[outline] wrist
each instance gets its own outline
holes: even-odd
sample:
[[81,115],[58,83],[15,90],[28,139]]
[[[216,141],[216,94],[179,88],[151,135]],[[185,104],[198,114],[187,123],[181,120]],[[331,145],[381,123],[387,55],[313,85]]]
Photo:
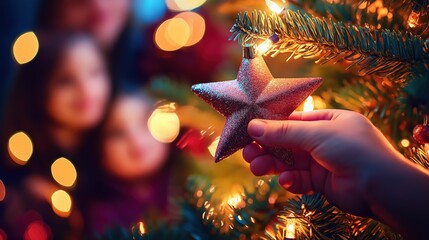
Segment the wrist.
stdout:
[[397,177],[403,173],[404,168],[408,167],[406,161],[403,156],[399,154],[396,154],[374,157],[366,167],[366,168],[361,171],[359,182],[360,191],[361,195],[366,203],[373,217],[378,218],[378,211],[374,209],[378,209],[379,204],[383,204],[383,200],[385,200],[382,195],[384,195],[383,192],[395,190],[395,181],[398,181]]

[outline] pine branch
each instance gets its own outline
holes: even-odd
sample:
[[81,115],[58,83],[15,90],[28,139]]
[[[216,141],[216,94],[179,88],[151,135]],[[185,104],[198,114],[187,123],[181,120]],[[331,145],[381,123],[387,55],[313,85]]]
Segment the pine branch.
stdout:
[[183,221],[189,232],[193,233],[201,239],[248,239],[262,235],[266,227],[277,213],[277,209],[281,209],[283,205],[270,201],[269,198],[278,197],[278,185],[276,181],[266,180],[259,179],[255,184],[256,189],[250,190],[246,190],[240,195],[240,199],[236,203],[240,205],[228,203],[226,196],[219,197],[220,192],[213,186],[209,180],[201,177],[193,176],[188,183],[188,196],[184,204],[189,207],[180,207],[186,210]]
[[345,82],[343,87],[327,94],[330,98],[329,103],[331,107],[351,110],[359,112],[364,115],[388,137],[395,143],[399,143],[401,139],[410,137],[410,132],[402,131],[413,122],[409,120],[410,115],[405,115],[398,101],[398,92],[401,89],[395,84],[383,84],[383,82],[372,78],[366,79],[360,78],[350,82]]
[[417,164],[427,169],[429,169],[429,147],[419,146],[421,147],[414,147],[410,149],[406,152],[406,156],[412,161]]
[[291,53],[289,58],[316,58],[318,63],[337,62],[345,60],[351,63],[348,67],[358,66],[362,75],[375,74],[388,77],[397,81],[403,81],[410,73],[410,66],[416,62],[427,60],[429,56],[423,40],[419,37],[407,32],[403,36],[401,33],[384,30],[380,31],[341,22],[335,22],[323,18],[311,17],[305,14],[288,10],[283,17],[273,14],[269,14],[259,11],[253,11],[251,18],[247,13],[239,14],[231,30],[231,40],[237,40],[241,44],[253,44],[258,40],[264,40],[274,34],[279,36],[279,42],[275,43],[268,53],[273,57],[280,53]]
[[386,226],[372,219],[359,217],[344,213],[326,201],[322,194],[311,194],[289,200],[279,218],[279,223],[277,223],[273,231],[267,231],[263,239],[270,240],[281,240],[285,239],[286,224],[292,217],[295,222],[295,234],[297,239],[376,239],[402,239],[401,237]]

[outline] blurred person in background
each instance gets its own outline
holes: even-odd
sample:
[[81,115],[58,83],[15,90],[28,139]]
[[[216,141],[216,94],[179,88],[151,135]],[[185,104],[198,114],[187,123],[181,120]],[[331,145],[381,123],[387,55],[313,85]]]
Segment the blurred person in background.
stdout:
[[91,199],[88,205],[88,225],[92,233],[101,233],[114,226],[129,227],[150,213],[159,216],[165,214],[168,209],[168,198],[176,189],[172,189],[171,179],[173,178],[171,170],[177,156],[171,152],[171,148],[168,144],[157,141],[151,134],[148,128],[148,120],[151,114],[154,101],[145,95],[134,91],[125,92],[113,101],[112,106],[102,127],[99,143],[99,156],[98,161],[94,167],[94,172],[98,171],[102,175],[96,178],[101,181],[94,183],[95,198]]
[[[104,61],[101,52],[92,39],[85,35],[68,33],[55,33],[45,34],[38,34],[40,47],[38,55],[31,62],[20,66],[9,98],[4,131],[4,136],[9,137],[18,132],[23,131],[31,138],[34,146],[33,155],[26,165],[18,168],[9,158],[5,166],[12,170],[6,172],[11,176],[5,178],[5,182],[8,186],[8,194],[3,204],[5,211],[2,215],[8,234],[12,239],[21,238],[28,224],[28,218],[24,216],[31,210],[35,210],[42,220],[52,227],[54,238],[58,239],[63,236],[57,234],[71,234],[77,231],[67,231],[68,223],[73,221],[73,211],[70,219],[61,219],[54,214],[49,203],[50,198],[45,192],[61,188],[52,180],[51,171],[51,164],[60,157],[65,157],[71,160],[76,168],[79,175],[78,180],[82,180],[85,176],[84,172],[85,164],[82,157],[89,154],[83,147],[91,132],[101,121],[105,113],[111,94],[111,81]],[[12,172],[13,167],[18,170]]]
[[41,0],[39,15],[39,19],[38,28],[46,30],[66,31],[64,30],[82,31],[92,36],[103,49],[106,57],[111,75],[115,81],[121,81],[116,84],[121,85],[123,82],[136,81],[143,84],[143,79],[139,75],[138,64],[138,60],[143,45],[139,32],[134,25],[131,12],[132,0]]

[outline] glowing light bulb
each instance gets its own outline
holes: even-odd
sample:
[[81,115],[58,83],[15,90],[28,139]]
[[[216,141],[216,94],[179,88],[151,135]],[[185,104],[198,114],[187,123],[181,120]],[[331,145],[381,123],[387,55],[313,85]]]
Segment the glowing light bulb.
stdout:
[[265,40],[262,44],[261,44],[257,47],[256,51],[257,53],[262,55],[263,54],[264,54],[272,47],[273,43],[270,39]]
[[278,14],[282,13],[284,10],[285,9],[281,7],[271,0],[265,0],[266,4],[270,10]]
[[51,172],[54,179],[60,184],[66,187],[70,187],[73,186],[76,180],[77,176],[77,172],[72,162],[65,158],[58,158],[51,166]]
[[174,141],[178,135],[180,130],[180,121],[178,116],[175,111],[175,107],[174,103],[170,103],[159,107],[152,113],[148,120],[148,128],[153,137],[160,142],[166,143],[170,143]]
[[138,223],[138,226],[140,235],[142,235],[146,234],[146,230],[143,222],[142,221]]
[[408,25],[410,28],[414,28],[417,27],[420,15],[420,13],[418,12],[412,11],[410,15],[409,16],[408,21]]
[[19,36],[15,41],[12,49],[13,55],[16,61],[20,64],[24,64],[29,62],[34,59],[34,58],[37,54],[39,49],[39,43],[37,37],[34,32],[26,32]]
[[57,190],[52,194],[51,198],[52,208],[53,210],[58,216],[63,217],[68,217],[70,214],[72,205],[72,201],[70,196],[66,191],[62,190]]
[[27,163],[31,156],[33,152],[33,144],[31,140],[27,134],[23,132],[19,132],[10,137],[8,144],[8,151],[10,156],[14,162],[20,165],[24,165]]
[[295,239],[295,229],[296,221],[293,215],[291,214],[290,214],[287,219],[286,226],[285,232],[286,231],[284,238],[285,236],[285,239]]
[[271,36],[262,43],[256,48],[256,53],[260,55],[265,54],[273,45],[273,44],[278,42],[279,40],[279,38],[277,34],[274,34]]
[[314,97],[310,96],[305,100],[303,110],[304,112],[313,111],[314,109],[314,103],[313,98]]
[[401,146],[405,148],[410,146],[410,141],[407,139],[402,139],[400,142],[400,144],[403,145]]

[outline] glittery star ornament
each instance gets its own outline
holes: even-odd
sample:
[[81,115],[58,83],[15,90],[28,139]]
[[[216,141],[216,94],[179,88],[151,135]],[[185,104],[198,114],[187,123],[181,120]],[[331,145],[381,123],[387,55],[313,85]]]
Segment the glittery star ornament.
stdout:
[[[218,162],[224,159],[253,141],[247,132],[248,123],[253,119],[286,120],[289,116],[322,82],[322,78],[274,78],[270,72],[262,56],[255,56],[254,52],[252,47],[244,47],[244,56],[239,69],[236,80],[198,84],[192,86],[192,90],[197,95],[226,117],[226,122],[218,144],[215,156],[215,161]],[[291,154],[290,150],[267,148],[266,149],[279,159],[290,165],[292,164]]]

